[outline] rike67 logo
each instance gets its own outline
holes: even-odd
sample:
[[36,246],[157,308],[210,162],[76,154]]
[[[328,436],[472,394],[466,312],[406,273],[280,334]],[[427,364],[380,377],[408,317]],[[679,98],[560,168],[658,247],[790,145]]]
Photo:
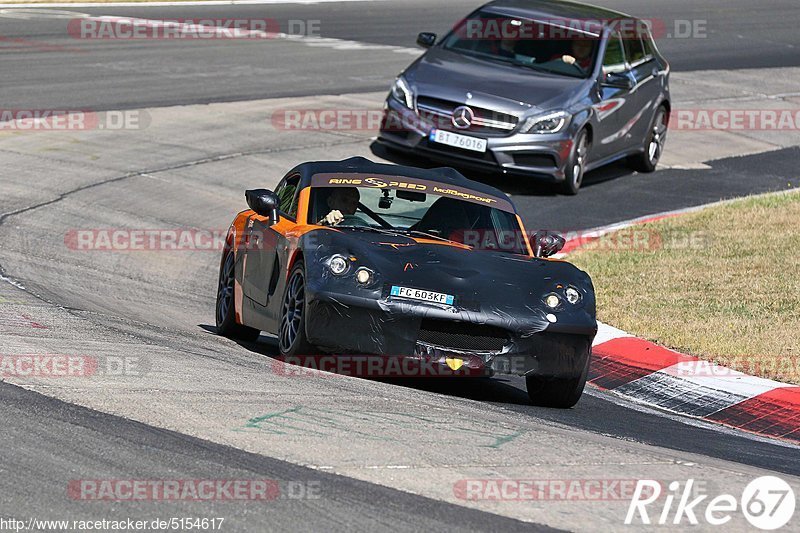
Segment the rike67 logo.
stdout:
[[730,522],[734,513],[741,512],[752,526],[761,530],[776,530],[787,525],[792,518],[795,508],[795,495],[790,485],[782,479],[774,476],[764,476],[751,481],[744,489],[739,500],[731,494],[722,494],[708,501],[709,495],[703,494],[698,496],[694,488],[694,479],[689,479],[682,487],[680,481],[673,481],[668,486],[668,491],[665,495],[660,482],[652,480],[639,480],[625,519],[627,525],[638,523],[644,524],[675,525],[685,524],[698,525],[701,517],[709,525],[722,526]]

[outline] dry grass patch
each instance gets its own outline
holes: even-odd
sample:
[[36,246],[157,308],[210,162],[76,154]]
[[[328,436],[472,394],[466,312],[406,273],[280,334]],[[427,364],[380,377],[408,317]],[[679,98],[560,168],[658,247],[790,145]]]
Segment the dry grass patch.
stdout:
[[800,383],[800,194],[789,193],[751,198],[630,229],[628,239],[615,236],[620,249],[612,250],[603,245],[574,253],[569,259],[591,274],[597,291],[599,320],[667,347],[749,373],[786,382]]

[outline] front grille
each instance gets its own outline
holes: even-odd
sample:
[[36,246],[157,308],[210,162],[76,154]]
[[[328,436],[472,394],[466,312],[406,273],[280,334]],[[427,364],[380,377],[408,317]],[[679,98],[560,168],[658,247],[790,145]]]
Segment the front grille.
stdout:
[[464,352],[501,352],[509,341],[509,334],[507,330],[492,326],[469,323],[429,319],[423,319],[417,341],[431,346]]
[[456,128],[451,121],[455,108],[466,104],[428,97],[419,96],[417,100],[417,107],[421,114],[429,117],[437,128],[457,132],[480,134],[490,136],[509,135],[515,128],[519,119],[513,115],[498,112],[478,107],[468,106],[476,115],[472,125],[466,129]]

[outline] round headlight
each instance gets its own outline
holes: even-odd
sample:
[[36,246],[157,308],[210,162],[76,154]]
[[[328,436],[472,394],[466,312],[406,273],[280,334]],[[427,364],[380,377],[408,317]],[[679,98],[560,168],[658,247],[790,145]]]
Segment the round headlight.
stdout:
[[356,272],[356,279],[358,283],[365,285],[372,281],[372,273],[369,269],[361,267]]
[[578,303],[581,298],[580,292],[575,288],[570,286],[565,290],[565,294],[568,302],[573,305]]
[[344,274],[347,270],[349,265],[348,264],[347,258],[341,255],[335,255],[330,258],[328,265],[331,271],[335,275],[340,275]]
[[557,294],[550,294],[545,297],[545,303],[549,308],[554,309],[560,305],[561,301]]

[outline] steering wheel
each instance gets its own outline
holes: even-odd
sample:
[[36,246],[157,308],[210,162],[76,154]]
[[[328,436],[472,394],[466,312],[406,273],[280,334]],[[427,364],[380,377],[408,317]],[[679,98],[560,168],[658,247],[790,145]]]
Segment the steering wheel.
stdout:
[[562,59],[561,64],[566,65],[573,67],[579,74],[586,75],[588,70],[583,67],[576,61],[572,63],[564,62]]

